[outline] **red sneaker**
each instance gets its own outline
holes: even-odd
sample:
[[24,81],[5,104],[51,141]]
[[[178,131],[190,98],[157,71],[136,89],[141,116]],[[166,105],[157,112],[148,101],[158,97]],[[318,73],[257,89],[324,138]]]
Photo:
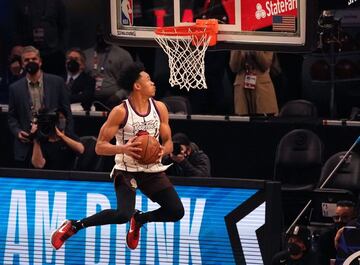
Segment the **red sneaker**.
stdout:
[[65,220],[58,229],[57,229],[52,233],[50,242],[54,249],[56,250],[60,249],[63,244],[64,244],[66,240],[77,232],[76,228],[73,225],[72,221],[69,220]]
[[139,242],[140,236],[140,229],[142,226],[142,224],[136,221],[134,217],[136,215],[140,213],[140,211],[136,210],[133,216],[131,217],[130,222],[130,227],[127,234],[126,239],[126,243],[128,247],[129,248],[133,250],[137,248]]

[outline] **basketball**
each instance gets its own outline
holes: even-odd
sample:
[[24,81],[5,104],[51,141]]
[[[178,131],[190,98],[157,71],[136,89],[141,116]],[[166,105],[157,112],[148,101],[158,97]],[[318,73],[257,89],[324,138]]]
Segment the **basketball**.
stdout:
[[135,140],[134,142],[141,142],[141,144],[137,147],[139,147],[143,150],[138,154],[142,157],[138,159],[139,163],[147,165],[147,164],[151,164],[156,162],[157,161],[160,150],[160,144],[156,138],[148,134],[142,134],[144,135],[139,135]]

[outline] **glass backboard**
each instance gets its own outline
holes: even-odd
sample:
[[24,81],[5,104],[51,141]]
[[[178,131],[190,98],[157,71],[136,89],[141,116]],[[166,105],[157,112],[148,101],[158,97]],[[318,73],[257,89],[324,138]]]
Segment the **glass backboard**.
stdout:
[[111,40],[116,41],[123,45],[138,46],[156,46],[154,39],[154,31],[156,27],[188,25],[194,23],[197,18],[215,18],[219,20],[218,44],[214,48],[225,48],[232,49],[243,48],[273,50],[291,50],[298,51],[308,49],[311,42],[312,32],[309,28],[314,27],[314,0],[309,0],[109,0],[110,20],[109,30]]

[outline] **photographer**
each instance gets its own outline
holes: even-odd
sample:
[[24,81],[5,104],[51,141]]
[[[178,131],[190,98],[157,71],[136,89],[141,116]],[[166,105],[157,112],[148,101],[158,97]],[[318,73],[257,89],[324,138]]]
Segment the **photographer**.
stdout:
[[33,148],[31,161],[32,165],[37,168],[64,170],[71,170],[75,161],[76,155],[84,153],[84,146],[75,135],[66,135],[65,130],[67,123],[65,111],[59,110],[53,113],[47,112],[40,112],[37,118],[32,124],[30,137],[33,138]]
[[297,225],[292,228],[290,232],[287,236],[286,249],[276,253],[272,259],[272,265],[318,265],[317,261],[317,257],[315,253],[312,249],[311,242],[311,231],[306,227]]
[[168,175],[177,176],[202,177],[210,177],[210,168],[210,160],[208,156],[194,143],[190,141],[188,137],[183,133],[178,133],[173,136],[173,152],[167,156],[163,158],[163,164],[169,164],[173,163],[166,172]]
[[31,154],[32,143],[29,135],[31,128],[31,121],[41,109],[56,109],[60,108],[65,110],[67,119],[67,131],[73,132],[73,122],[68,95],[66,90],[64,81],[61,77],[45,73],[41,70],[42,62],[39,51],[35,48],[31,46],[27,46],[23,48],[21,56],[23,69],[25,76],[13,83],[9,87],[9,96],[8,125],[10,130],[14,137],[14,166],[24,168],[31,166]]

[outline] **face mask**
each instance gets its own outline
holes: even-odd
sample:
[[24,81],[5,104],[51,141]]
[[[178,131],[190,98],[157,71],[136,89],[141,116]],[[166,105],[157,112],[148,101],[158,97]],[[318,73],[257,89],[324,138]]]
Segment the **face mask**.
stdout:
[[37,73],[40,67],[38,63],[34,62],[30,62],[25,66],[25,70],[28,74],[33,75]]
[[297,255],[301,254],[302,250],[301,251],[301,247],[294,243],[288,243],[288,247],[287,248],[291,256],[292,255]]
[[78,72],[80,68],[80,64],[75,60],[69,60],[71,61],[67,62],[67,68],[69,72],[73,73],[73,74]]
[[57,127],[60,131],[64,131],[66,127],[66,120],[64,119],[60,119],[58,122]]

